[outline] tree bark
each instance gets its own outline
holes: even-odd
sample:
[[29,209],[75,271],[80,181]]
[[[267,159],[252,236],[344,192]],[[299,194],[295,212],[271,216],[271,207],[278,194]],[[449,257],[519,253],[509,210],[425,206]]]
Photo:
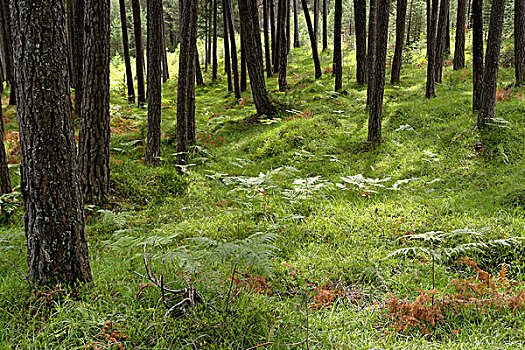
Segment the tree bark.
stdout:
[[285,24],[281,22],[282,15],[281,11],[282,11],[281,0],[277,0],[277,24],[275,30],[276,31],[275,44],[272,58],[273,68],[273,73],[278,73],[280,64],[280,54],[281,50],[280,49],[282,38],[282,31],[285,25]]
[[525,82],[525,0],[515,0],[514,27],[514,35],[515,67],[516,85],[520,85]]
[[110,7],[109,2],[102,0],[85,0],[85,22],[83,74],[82,78],[83,94],[80,115],[78,162],[78,168],[80,176],[80,184],[85,203],[100,205],[105,202],[109,185],[110,173],[110,136],[109,93],[110,33]]
[[239,77],[239,73],[237,55],[237,47],[236,43],[234,26],[233,17],[233,8],[231,0],[225,0],[227,17],[228,31],[230,38],[230,54],[233,77],[234,93],[236,99],[240,99],[241,95]]
[[410,39],[411,32],[412,26],[412,20],[413,8],[413,4],[414,0],[411,0],[410,3],[410,8],[408,21],[408,25],[406,39],[406,45],[408,46],[411,44]]
[[212,81],[216,81],[218,78],[218,67],[217,46],[217,0],[213,0],[213,34],[212,55]]
[[473,111],[478,111],[480,107],[481,97],[483,89],[484,58],[483,48],[484,46],[483,37],[483,0],[473,0],[472,5],[472,13],[473,43]]
[[313,0],[314,21],[314,35],[316,43],[320,42],[319,41],[318,39],[319,37],[318,35],[319,31],[318,26],[319,28],[319,22],[320,4],[320,0]]
[[247,89],[247,78],[246,57],[246,52],[244,40],[244,35],[242,31],[242,29],[240,33],[241,53],[241,67],[240,84],[240,88],[241,92],[245,92]]
[[432,0],[432,8],[430,12],[430,19],[428,24],[427,41],[427,63],[428,61],[427,70],[426,93],[426,98],[433,98],[436,96],[435,91],[435,76],[436,54],[436,30],[439,5],[438,7],[439,0]]
[[147,41],[148,45],[147,52],[147,76],[148,120],[148,126],[145,159],[145,164],[151,166],[160,166],[161,140],[161,106],[162,84],[161,80],[162,74],[162,4],[162,0],[148,0],[147,5],[147,13],[148,35]]
[[405,34],[404,36],[405,28],[406,17],[407,7],[407,0],[397,0],[396,19],[396,41],[394,59],[393,58],[391,77],[391,84],[398,83],[400,80],[400,76],[402,64],[402,56],[403,52],[404,42]]
[[296,48],[300,47],[300,41],[299,20],[299,0],[291,0],[293,1],[294,19],[294,48]]
[[269,22],[270,26],[271,46],[271,59],[272,67],[276,66],[275,65],[275,61],[277,49],[276,50],[278,40],[277,39],[276,27],[275,16],[275,0],[266,0],[268,1],[269,11],[269,17],[270,15]]
[[65,9],[63,0],[11,0],[11,7],[14,26],[14,47],[15,77],[17,81],[18,104],[17,109],[20,130],[21,150],[21,184],[25,213],[24,218],[27,246],[28,278],[38,285],[55,286],[58,282],[72,286],[79,283],[92,281],[84,222],[83,201],[77,177],[76,150],[70,95],[70,80],[68,72],[64,65],[68,54],[65,27]]
[[249,75],[252,94],[258,115],[265,115],[269,116],[275,114],[276,110],[270,100],[266,87],[264,75],[264,67],[262,57],[262,48],[259,24],[257,2],[256,0],[238,0],[240,16],[244,19],[240,23],[242,30],[244,34]]
[[203,85],[204,83],[203,76],[201,68],[199,53],[197,46],[196,44],[195,47],[195,73],[196,85],[199,86]]
[[123,51],[125,63],[127,88],[128,102],[134,105],[135,101],[134,86],[130,59],[129,48],[129,42],[127,28],[127,20],[126,15],[125,0],[119,0],[120,13],[122,33],[123,45]]
[[319,58],[317,44],[313,27],[306,0],[301,0],[302,5],[309,34],[310,41],[312,49],[312,53],[314,62],[315,74],[315,78],[317,79],[321,78],[322,74]]
[[161,28],[161,33],[162,55],[162,82],[165,83],[169,80],[169,68],[167,54],[166,35],[165,31],[164,8],[161,0],[161,8],[160,6],[161,12],[160,22]]
[[10,94],[9,105],[16,105],[16,80],[14,76],[13,51],[12,34],[10,8],[9,0],[0,0],[1,9],[1,17],[3,32],[3,36],[6,54],[4,59],[6,66],[6,75],[7,79],[11,85]]
[[466,0],[458,0],[456,31],[455,48],[453,64],[453,69],[457,70],[465,68],[465,36],[466,14]]
[[497,87],[497,81],[499,65],[500,50],[502,38],[505,4],[505,0],[493,0],[492,5],[485,61],[485,67],[483,77],[483,90],[481,99],[480,108],[478,113],[477,124],[478,129],[482,129],[489,122],[493,119],[494,115]]
[[143,41],[141,20],[140,5],[139,0],[132,0],[132,9],[134,21],[135,52],[136,65],[137,85],[137,98],[138,106],[141,107],[146,103],[145,85],[144,76],[144,46]]
[[321,51],[325,51],[328,47],[328,4],[328,0],[323,0],[323,46],[323,50]]
[[267,76],[270,77],[273,75],[272,69],[271,56],[269,36],[268,29],[269,31],[268,10],[268,0],[263,0],[263,28],[265,52],[265,60]]
[[[6,151],[5,147],[4,138],[4,132],[5,134],[1,104],[0,107],[0,196],[11,192],[12,190],[10,177]],[[0,206],[0,212],[1,210],[1,204]]]
[[288,45],[288,38],[286,28],[286,21],[288,16],[289,8],[289,0],[279,0],[279,11],[278,9],[279,16],[278,21],[280,28],[278,31],[280,33],[279,44],[279,49],[280,51],[278,56],[279,72],[279,76],[278,80],[279,86],[279,91],[283,92],[287,91],[288,87],[287,80],[287,67]]
[[[342,0],[335,0],[334,26],[334,50],[333,55],[334,65],[335,87],[335,91],[340,91],[342,88],[342,51],[341,47],[342,17]],[[325,5],[327,0],[324,0]]]
[[442,83],[442,71],[444,59],[446,45],[447,35],[447,27],[449,12],[449,0],[440,0],[440,7],[438,27],[437,37],[436,52],[435,75],[435,81],[438,83]]
[[386,58],[388,38],[388,29],[391,0],[382,0],[377,3],[377,9],[376,48],[374,68],[375,72],[373,81],[373,85],[370,108],[368,131],[368,141],[373,143],[380,142],[381,138],[382,111],[383,107],[383,100],[385,80]]
[[72,58],[73,74],[71,80],[75,89],[75,109],[78,116],[82,107],[82,90],[83,92],[82,82],[84,58],[84,14],[85,0],[73,0],[74,4],[74,20],[71,46],[72,48],[71,54]]
[[370,0],[370,8],[368,33],[368,43],[367,66],[367,107],[371,106],[370,105],[371,101],[372,90],[374,86],[374,77],[376,73],[375,68],[376,42],[375,42],[377,37],[376,33],[377,23],[377,10],[378,0]]
[[355,25],[356,47],[356,75],[357,83],[361,85],[365,84],[366,80],[366,12],[366,0],[354,0],[354,13]]
[[230,54],[228,28],[227,21],[227,9],[226,0],[222,0],[223,14],[223,35],[224,41],[223,39],[224,47],[224,69],[227,76],[228,87],[228,91],[231,92],[233,91],[233,87],[231,67],[231,63]]

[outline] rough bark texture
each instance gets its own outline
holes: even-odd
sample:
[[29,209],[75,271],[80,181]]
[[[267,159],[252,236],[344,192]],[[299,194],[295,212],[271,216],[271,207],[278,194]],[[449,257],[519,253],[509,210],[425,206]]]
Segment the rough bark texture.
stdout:
[[213,35],[212,41],[213,39],[212,48],[212,80],[214,81],[218,79],[218,66],[217,45],[217,6],[218,8],[217,0],[213,0]]
[[325,51],[328,47],[328,8],[329,4],[328,0],[323,0],[323,41],[322,39],[323,45],[323,51]]
[[268,9],[268,0],[263,0],[263,25],[264,43],[265,63],[267,75],[269,77],[273,76],[271,58],[270,43],[269,32]]
[[4,141],[4,126],[1,105],[0,107],[0,196],[7,193],[10,193],[12,190],[9,171],[5,146]]
[[137,86],[137,100],[139,107],[144,105],[146,101],[145,87],[144,74],[144,49],[142,32],[141,21],[140,5],[139,0],[132,0],[132,9],[134,21],[135,54],[136,64]]
[[317,44],[313,27],[306,0],[301,0],[302,5],[309,34],[310,41],[311,45],[315,71],[315,78],[317,79],[321,78],[322,74],[319,58]]
[[71,77],[72,85],[75,89],[75,109],[78,115],[80,114],[82,99],[82,82],[84,58],[84,12],[85,0],[74,0],[74,21],[71,45],[72,51],[71,50],[73,73]]
[[[177,94],[177,164],[183,166],[188,163],[188,141],[192,139],[191,135],[193,131],[192,127],[195,116],[194,102],[195,94],[195,63],[197,36],[197,20],[198,4],[197,0],[184,0],[181,19],[182,19],[181,26],[182,30],[179,59],[179,72]],[[223,5],[227,5],[227,1],[223,1]]]
[[110,51],[110,7],[109,2],[102,0],[85,0],[85,11],[84,60],[82,81],[83,91],[82,103],[80,111],[79,144],[78,159],[81,189],[84,195],[85,202],[99,205],[104,203],[108,189],[110,173],[109,165],[110,153],[110,127],[109,104],[109,73]]
[[[17,93],[16,84],[16,80],[14,76],[13,52],[12,31],[11,24],[10,7],[9,0],[0,0],[0,20],[2,21],[3,39],[3,45],[5,46],[5,50],[6,54],[4,58],[6,67],[6,76],[8,80],[11,85],[9,105],[16,105],[16,91]],[[66,60],[67,63],[67,57]]]
[[148,33],[147,44],[148,42],[147,56],[147,76],[148,120],[147,142],[146,146],[145,165],[156,166],[160,165],[161,139],[161,98],[162,84],[161,80],[162,76],[162,23],[162,0],[148,0],[147,15]]
[[121,23],[123,44],[123,51],[125,63],[127,88],[128,100],[129,103],[134,104],[135,100],[134,87],[133,78],[130,59],[129,48],[129,42],[127,28],[127,20],[126,15],[125,0],[119,0],[120,12]]
[[357,60],[356,75],[357,83],[361,85],[366,83],[366,78],[366,0],[354,0],[354,11],[355,25],[356,47],[356,62]]
[[442,83],[442,70],[444,61],[444,57],[446,49],[447,34],[447,26],[449,14],[449,0],[440,0],[440,7],[436,47],[435,80],[438,83]]
[[438,7],[439,0],[432,0],[432,7],[430,11],[430,17],[429,22],[427,26],[428,31],[427,34],[427,70],[426,93],[426,98],[433,98],[436,96],[435,91],[435,75],[436,53],[436,34],[437,18],[439,6]]
[[479,111],[482,92],[483,91],[484,55],[483,49],[484,45],[483,40],[483,0],[473,0],[472,3],[472,15],[471,13],[473,32],[473,107],[473,111]]
[[237,47],[235,37],[235,33],[233,17],[233,6],[231,0],[225,0],[225,4],[226,16],[228,27],[228,33],[230,37],[230,53],[231,63],[233,78],[234,92],[235,98],[240,99],[241,95],[239,77],[238,61],[237,56]]
[[382,0],[377,3],[377,12],[376,45],[376,50],[374,66],[375,72],[373,82],[373,86],[371,98],[368,131],[368,142],[380,142],[381,138],[381,128],[382,118],[383,100],[385,80],[386,59],[388,36],[388,31],[389,17],[391,1],[389,0]]
[[370,107],[372,91],[374,84],[373,80],[376,73],[374,66],[375,66],[376,42],[377,34],[376,36],[377,20],[377,10],[378,0],[370,0],[370,10],[368,32],[368,43],[367,66],[367,107]]
[[458,0],[457,19],[456,26],[455,50],[454,54],[453,67],[454,70],[457,70],[465,68],[465,36],[466,14],[466,0]]
[[397,0],[396,19],[396,39],[394,59],[393,58],[391,77],[391,83],[393,84],[399,82],[402,64],[402,58],[404,43],[404,38],[407,7],[407,0]]
[[489,30],[487,44],[487,48],[485,58],[485,67],[483,75],[483,90],[481,98],[480,108],[478,114],[477,127],[481,129],[494,118],[494,113],[497,88],[497,81],[499,65],[500,50],[502,38],[505,4],[505,0],[493,0],[492,5]]
[[227,16],[226,4],[226,0],[222,0],[223,16],[223,28],[224,60],[224,69],[227,76],[228,87],[228,91],[231,92],[233,91],[233,87],[231,67],[230,50],[228,37],[229,37],[228,33]]
[[289,2],[288,0],[278,0],[279,8],[278,12],[279,16],[278,21],[280,28],[278,31],[280,33],[279,42],[279,55],[278,53],[279,76],[278,80],[279,86],[279,91],[283,92],[288,89],[287,78],[287,69],[288,47],[288,39],[285,26],[287,17],[288,16]]
[[269,98],[265,83],[264,72],[264,67],[262,59],[262,48],[259,24],[257,2],[256,0],[239,0],[239,9],[240,15],[243,19],[240,23],[245,37],[245,41],[249,76],[252,94],[258,115],[272,115],[276,112],[274,107]]
[[70,95],[70,80],[67,65],[67,49],[64,0],[11,0],[15,38],[14,47],[15,76],[17,80],[18,103],[17,110],[20,130],[21,150],[21,190],[23,197],[25,213],[24,219],[27,244],[28,277],[37,284],[53,286],[59,282],[71,285],[92,281],[84,223],[83,202],[77,177],[76,150]]
[[520,85],[525,82],[525,0],[515,0],[514,27],[514,36],[515,64],[515,68],[516,84]]
[[241,29],[240,34],[241,52],[241,69],[240,82],[240,86],[241,92],[243,92],[247,90],[247,77],[246,56],[246,51],[244,39],[244,34],[242,30]]
[[342,0],[335,0],[334,26],[334,49],[333,56],[334,66],[333,70],[335,78],[335,91],[340,91],[342,88],[342,51],[341,47],[342,17]]
[[299,0],[291,0],[293,1],[294,19],[294,48],[296,48],[300,47],[300,41],[299,20]]

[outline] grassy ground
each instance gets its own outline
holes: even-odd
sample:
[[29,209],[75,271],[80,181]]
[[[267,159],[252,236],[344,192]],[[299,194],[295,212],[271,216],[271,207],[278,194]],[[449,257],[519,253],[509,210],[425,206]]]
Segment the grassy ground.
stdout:
[[[366,88],[354,84],[350,52],[346,62],[344,95],[332,94],[333,81],[328,71],[317,82],[313,78],[313,64],[306,49],[294,49],[291,56],[288,93],[278,93],[276,77],[269,79],[268,86],[275,99],[289,106],[287,114],[255,124],[242,121],[255,112],[249,92],[238,102],[227,92],[224,80],[197,89],[197,139],[185,177],[178,176],[174,167],[175,141],[176,79],[163,86],[163,166],[155,170],[142,166],[146,128],[146,111],[128,107],[122,95],[120,68],[113,71],[112,122],[112,198],[107,208],[86,207],[87,224],[94,283],[78,294],[55,289],[34,294],[9,262],[26,269],[22,213],[20,208],[9,223],[0,227],[0,348],[85,349],[195,349],[325,349],[404,349],[417,348],[476,349],[525,347],[524,298],[520,285],[506,287],[513,280],[524,280],[523,244],[508,239],[523,236],[525,189],[523,185],[524,169],[523,90],[514,89],[511,95],[500,92],[496,110],[498,124],[482,136],[474,129],[475,116],[471,111],[471,72],[445,69],[444,83],[437,87],[438,99],[424,100],[425,67],[405,66],[400,86],[386,85],[383,127],[384,142],[376,148],[366,144]],[[133,271],[145,274],[142,250],[147,238],[152,271],[177,287],[193,284],[206,300],[194,309],[179,310],[166,320],[160,292]],[[501,69],[500,86],[506,89],[512,82],[511,70]],[[466,255],[479,265],[479,270],[455,262]],[[455,236],[438,238],[438,234],[418,236],[432,231],[455,232]],[[7,110],[8,130],[16,130],[12,110]],[[329,67],[330,54],[322,54],[323,67]],[[494,277],[489,281],[480,269],[489,271]],[[408,304],[393,303],[393,295]],[[11,168],[16,184],[18,167]],[[16,153],[16,141],[8,145]],[[478,139],[484,143],[476,149]]]

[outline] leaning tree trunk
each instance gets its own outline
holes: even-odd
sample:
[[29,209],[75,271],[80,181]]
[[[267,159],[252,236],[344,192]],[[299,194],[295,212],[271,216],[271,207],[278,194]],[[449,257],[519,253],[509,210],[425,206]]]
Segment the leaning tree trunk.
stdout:
[[312,49],[312,53],[314,62],[315,74],[315,78],[317,79],[321,78],[322,74],[319,58],[318,52],[318,48],[313,27],[306,0],[301,0],[302,5],[309,34],[310,41]]
[[264,41],[265,63],[267,75],[270,78],[273,74],[272,69],[271,56],[269,36],[268,29],[269,31],[268,14],[268,0],[263,0],[263,27]]
[[485,58],[485,67],[483,77],[483,89],[477,121],[477,127],[480,129],[493,119],[494,115],[497,87],[497,81],[499,65],[500,50],[502,38],[505,4],[505,0],[493,0],[492,5],[489,30],[487,44],[487,48]]
[[146,103],[145,85],[144,76],[144,49],[142,31],[141,18],[140,5],[139,0],[132,0],[132,9],[134,21],[134,28],[135,50],[136,67],[137,85],[137,98],[138,106],[141,107]]
[[473,0],[472,5],[472,12],[473,42],[473,49],[472,47],[473,55],[473,111],[478,111],[480,107],[482,91],[483,91],[484,57],[483,46],[484,48],[483,35],[483,0]]
[[68,53],[66,40],[64,0],[11,0],[14,29],[14,47],[15,77],[17,81],[18,102],[17,111],[20,131],[21,151],[21,188],[25,212],[24,219],[27,242],[27,257],[29,277],[35,284],[53,287],[59,282],[73,286],[78,283],[90,282],[92,278],[89,262],[87,241],[85,232],[83,203],[77,175],[75,135],[71,107],[69,74],[64,66]]
[[380,142],[381,138],[381,128],[382,118],[383,100],[385,80],[386,59],[388,36],[388,29],[391,0],[382,0],[377,2],[377,10],[376,45],[376,51],[375,56],[373,86],[370,107],[368,130],[368,141],[373,143]]
[[147,7],[147,13],[148,35],[147,41],[148,45],[147,52],[147,79],[148,83],[147,87],[148,107],[148,123],[147,140],[145,158],[145,164],[152,166],[160,166],[161,140],[161,122],[162,68],[162,0],[148,0]]
[[0,17],[3,33],[3,45],[5,45],[5,50],[6,54],[4,58],[6,66],[6,75],[8,80],[11,85],[9,105],[16,105],[16,80],[14,76],[13,53],[12,32],[9,0],[0,0],[0,7],[1,13],[0,12],[1,19]]
[[225,73],[227,77],[228,87],[228,91],[231,92],[233,91],[233,87],[231,67],[230,50],[228,36],[227,14],[226,7],[226,0],[222,0],[223,12],[223,35],[224,41],[223,39],[224,49],[224,67]]
[[435,76],[436,54],[436,32],[437,18],[439,6],[438,7],[439,0],[432,0],[432,7],[430,11],[430,17],[429,22],[427,26],[428,30],[427,35],[427,70],[426,93],[426,98],[433,98],[436,96],[435,91]]
[[84,195],[85,202],[100,205],[105,202],[109,185],[110,171],[110,135],[109,92],[110,36],[110,4],[104,0],[85,0],[85,24],[84,47],[84,65],[82,82],[83,90],[82,103],[80,111],[78,165],[81,189]]
[[[195,91],[195,64],[197,49],[197,24],[198,0],[184,0],[181,18],[181,41],[179,59],[179,73],[177,93],[177,164],[184,167],[188,162],[188,141],[192,139],[191,133],[193,132],[192,127],[193,121],[195,117],[194,101]],[[227,1],[222,1],[225,6]],[[181,167],[178,171],[182,171]]]
[[293,43],[294,48],[296,48],[300,47],[300,41],[299,20],[299,0],[291,0],[293,1],[294,19],[294,45]]
[[436,83],[442,83],[442,71],[446,46],[447,34],[447,27],[449,12],[449,0],[440,0],[440,7],[438,27],[437,37],[435,67],[435,79]]
[[128,102],[134,104],[135,101],[134,86],[131,65],[130,59],[129,48],[129,44],[127,28],[127,20],[126,15],[125,0],[119,0],[120,10],[121,23],[123,44],[123,51],[125,63],[127,88]]
[[354,0],[354,13],[355,25],[356,47],[356,75],[357,83],[361,85],[365,84],[366,80],[366,0]]
[[287,78],[287,68],[288,46],[288,38],[285,25],[286,25],[286,20],[288,16],[289,6],[289,0],[279,0],[279,11],[278,9],[279,16],[278,21],[280,28],[278,31],[280,33],[279,44],[278,64],[279,66],[279,76],[278,80],[279,86],[279,91],[283,92],[288,89]]
[[407,7],[407,0],[398,0],[396,5],[397,9],[396,16],[396,41],[394,59],[393,58],[391,77],[391,84],[398,83],[400,80],[400,76],[402,64],[402,58],[404,42],[404,37],[406,17]]
[[515,0],[514,27],[514,35],[515,67],[516,85],[520,85],[525,82],[525,0]]
[[230,37],[230,54],[233,77],[234,89],[234,94],[236,99],[241,99],[241,94],[239,78],[239,73],[237,55],[237,49],[235,36],[235,32],[233,18],[233,6],[231,0],[225,0],[225,5],[228,28],[228,33]]
[[213,39],[212,50],[212,81],[214,81],[218,79],[218,67],[217,46],[217,1],[219,0],[213,0],[213,36],[212,41]]
[[[342,0],[335,0],[334,25],[334,53],[333,51],[334,70],[333,68],[335,79],[335,91],[340,91],[342,88],[342,52],[341,48],[342,16]],[[326,5],[326,0],[324,2]]]
[[323,0],[323,38],[322,43],[323,41],[323,47],[322,51],[325,51],[328,47],[328,0]]
[[262,48],[258,16],[257,0],[238,0],[240,17],[244,19],[240,23],[243,32],[245,36],[245,41],[249,76],[252,94],[258,115],[265,115],[269,116],[275,114],[276,110],[270,100],[266,87],[264,75],[264,67],[262,59]]
[[376,73],[375,68],[376,42],[377,37],[376,33],[377,23],[377,12],[378,0],[370,0],[370,10],[368,32],[368,43],[367,66],[367,102],[366,104],[369,108],[371,101],[372,90],[374,86],[374,82],[373,81]]
[[453,69],[457,70],[465,68],[465,36],[466,14],[466,0],[458,0],[456,31],[455,47],[453,65]]
[[[8,164],[7,157],[4,140],[4,126],[1,105],[0,108],[0,196],[7,193],[10,193],[12,190],[11,184]],[[0,203],[0,211],[2,209]]]

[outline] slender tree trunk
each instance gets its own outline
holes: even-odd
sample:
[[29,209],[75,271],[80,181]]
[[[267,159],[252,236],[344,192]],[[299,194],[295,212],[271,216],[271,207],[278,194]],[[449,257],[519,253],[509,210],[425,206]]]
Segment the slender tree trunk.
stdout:
[[268,0],[263,0],[263,27],[265,55],[265,59],[267,76],[270,77],[273,75],[272,68],[271,57],[269,37],[268,29],[269,25],[268,20]]
[[275,67],[275,62],[277,50],[277,43],[278,43],[276,30],[275,11],[275,0],[266,0],[268,1],[269,11],[269,17],[270,15],[269,22],[270,26],[271,46],[271,57],[272,67]]
[[426,98],[433,98],[436,96],[435,91],[435,76],[436,54],[436,30],[439,5],[438,7],[439,0],[432,0],[432,4],[430,20],[428,25],[429,29],[427,33],[427,63],[428,61],[427,70],[426,93]]
[[81,189],[83,191],[85,203],[100,205],[105,202],[109,186],[110,172],[110,139],[109,90],[110,36],[110,7],[109,2],[102,0],[85,0],[84,66],[82,83],[83,93],[80,115],[78,165]]
[[440,0],[440,9],[438,26],[437,39],[436,52],[435,75],[435,81],[438,83],[442,83],[442,71],[444,59],[447,36],[446,34],[447,30],[447,26],[449,11],[449,0]]
[[226,11],[227,17],[228,31],[230,38],[230,46],[231,56],[230,54],[233,77],[235,98],[240,100],[241,96],[239,77],[239,73],[237,55],[237,47],[235,37],[235,33],[233,19],[233,8],[231,0],[226,0]]
[[328,0],[323,0],[323,51],[325,51],[328,47]]
[[222,0],[223,14],[223,35],[224,41],[223,39],[224,47],[224,65],[225,65],[224,69],[227,76],[228,86],[228,91],[231,92],[233,91],[233,87],[231,67],[229,40],[227,20],[227,5],[226,0]]
[[317,44],[319,42],[318,37],[319,39],[319,22],[320,4],[320,0],[313,0],[314,21],[314,30],[315,40]]
[[74,20],[71,45],[72,48],[71,53],[72,59],[73,73],[71,80],[75,89],[75,109],[78,116],[82,107],[82,90],[83,92],[82,82],[84,58],[84,14],[85,0],[73,0],[74,4]]
[[[340,91],[342,88],[342,51],[341,47],[342,17],[342,0],[335,0],[334,26],[334,50],[333,54],[334,58],[334,69],[333,69],[335,77],[335,91]],[[326,0],[324,0],[324,4],[326,5]]]
[[300,47],[300,41],[299,20],[299,0],[291,0],[293,1],[294,19],[294,48],[296,48]]
[[134,21],[135,54],[136,64],[137,88],[137,96],[138,106],[141,107],[146,103],[145,85],[144,76],[144,48],[143,41],[141,20],[140,5],[139,0],[132,0],[132,9]]
[[128,102],[134,105],[135,101],[134,86],[130,59],[129,48],[129,44],[127,28],[127,20],[126,15],[125,0],[119,0],[120,12],[122,33],[123,45],[123,51],[125,63],[127,88]]
[[182,19],[182,30],[179,61],[179,74],[177,96],[177,164],[185,166],[188,162],[188,143],[192,138],[193,128],[195,116],[194,102],[195,94],[195,65],[197,49],[197,17],[198,7],[197,0],[184,0],[183,4]]
[[287,2],[288,6],[286,10],[287,14],[286,21],[286,32],[287,52],[288,54],[291,50],[291,13],[290,9],[291,5],[291,0],[287,0]]
[[161,38],[162,50],[162,82],[165,83],[169,80],[169,68],[167,55],[166,34],[165,28],[164,11],[164,7],[161,1],[161,17],[160,21],[161,29],[162,40]]
[[445,56],[449,56],[451,52],[450,47],[451,40],[450,33],[450,3],[449,5],[449,10],[447,14],[447,22],[445,36],[446,36],[445,43]]
[[411,0],[410,3],[410,8],[408,21],[408,25],[406,39],[406,46],[408,46],[411,44],[410,39],[411,32],[412,28],[412,20],[413,8],[413,4],[414,0]]
[[[207,15],[208,21],[208,29],[206,33],[207,39],[207,46],[208,44],[207,51],[208,55],[206,57],[208,65],[211,66],[212,62],[212,21],[213,7],[212,9],[213,4],[211,2],[209,5],[209,11]],[[205,0],[208,1],[210,0]]]
[[287,67],[288,45],[288,38],[286,28],[285,26],[288,15],[289,9],[289,0],[279,0],[279,10],[278,12],[280,16],[278,20],[280,27],[278,31],[281,35],[279,42],[280,43],[279,48],[280,48],[278,64],[279,64],[279,91],[283,92],[288,89],[287,78]]
[[217,0],[213,0],[213,34],[212,55],[212,81],[214,81],[218,79],[218,67],[217,46],[217,6],[218,8]]
[[354,0],[354,13],[355,25],[356,47],[356,75],[357,83],[361,85],[365,84],[366,80],[366,12],[366,0]]
[[516,85],[520,85],[525,82],[525,0],[514,0],[515,9],[514,18],[514,29],[515,67]]
[[257,0],[238,0],[240,17],[244,19],[240,23],[245,40],[248,69],[252,94],[258,115],[265,115],[270,116],[276,113],[276,109],[271,102],[267,92],[264,75],[264,70],[261,39],[259,24]]
[[19,99],[17,109],[20,130],[21,150],[21,184],[25,213],[24,218],[27,246],[28,278],[38,285],[55,286],[58,282],[72,286],[79,283],[92,281],[84,222],[83,200],[77,179],[76,150],[71,104],[69,73],[64,68],[68,53],[65,28],[65,9],[63,0],[11,0],[14,29],[14,47],[15,77],[18,82],[17,89]]
[[396,19],[396,41],[394,59],[393,58],[391,77],[391,84],[398,83],[400,80],[400,76],[402,64],[402,58],[404,43],[404,37],[406,19],[407,5],[407,0],[397,0]]
[[377,3],[377,7],[376,46],[375,62],[374,67],[375,72],[373,81],[374,85],[372,91],[369,119],[368,132],[368,141],[373,143],[380,142],[381,138],[382,111],[383,107],[383,100],[385,80],[386,59],[388,36],[388,31],[389,17],[391,1],[389,0],[382,0]]
[[0,20],[2,25],[4,42],[6,54],[4,58],[6,66],[7,79],[11,85],[9,104],[12,105],[16,105],[16,80],[14,77],[13,52],[12,33],[9,0],[0,0],[1,9],[1,16]]
[[243,92],[247,90],[247,77],[246,56],[244,39],[244,35],[242,31],[242,29],[240,33],[241,53],[241,67],[240,86],[241,92]]
[[374,77],[376,73],[375,68],[376,42],[375,42],[377,37],[376,33],[377,21],[377,10],[378,0],[370,0],[370,13],[369,17],[368,38],[368,44],[367,67],[367,81],[368,85],[367,90],[367,107],[371,106],[370,105],[371,101],[372,90],[374,86]]
[[[197,49],[197,45],[195,45],[195,73],[196,85],[199,86],[203,85],[204,84],[203,75],[202,73],[200,61],[198,47]],[[187,0],[183,0],[185,1]]]
[[284,23],[281,22],[282,15],[281,10],[282,10],[281,1],[283,0],[277,0],[277,22],[275,30],[276,32],[276,40],[274,48],[272,60],[274,74],[279,72],[280,53],[280,49],[282,38],[282,30],[284,27]]
[[483,0],[473,0],[472,5],[472,17],[473,39],[473,111],[478,111],[480,107],[481,97],[483,89],[484,59],[484,54],[483,49],[484,45],[483,38]]
[[209,38],[208,37],[209,27],[208,6],[208,1],[204,0],[204,19],[205,27],[204,31],[205,33],[204,37],[205,41],[204,48],[205,46],[205,70],[207,73],[208,65],[208,58],[209,54],[208,47],[208,42]]
[[463,69],[465,66],[465,36],[466,14],[466,0],[458,0],[456,36],[455,43],[455,48],[453,64],[453,69],[456,70]]
[[146,149],[145,160],[145,164],[151,166],[160,166],[161,140],[161,107],[162,85],[161,79],[162,77],[162,53],[163,49],[162,40],[162,0],[148,0],[147,5],[147,13],[148,35],[147,42],[148,46],[147,51],[147,79],[148,83],[147,87],[148,109],[148,125]]
[[317,45],[317,41],[315,39],[315,35],[313,27],[306,0],[301,0],[302,5],[309,34],[310,41],[312,49],[315,71],[315,78],[317,79],[321,78],[322,74],[318,53]]
[[485,60],[485,67],[483,77],[483,90],[481,99],[480,108],[478,113],[477,124],[478,129],[485,127],[487,123],[493,119],[494,115],[497,87],[497,82],[502,35],[504,16],[505,4],[505,0],[493,0],[492,5],[490,22]]
[[[1,104],[0,107],[0,196],[11,192],[12,190],[10,177],[6,151],[5,147],[4,138],[4,132],[5,134]],[[0,213],[2,208],[0,203]]]

